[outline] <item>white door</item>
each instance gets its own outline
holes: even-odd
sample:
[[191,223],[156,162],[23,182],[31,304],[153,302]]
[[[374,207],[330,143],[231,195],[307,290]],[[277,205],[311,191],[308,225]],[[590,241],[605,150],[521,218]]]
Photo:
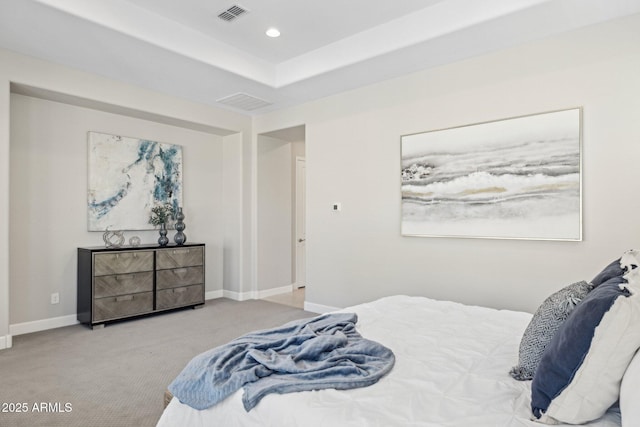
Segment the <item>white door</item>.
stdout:
[[299,288],[306,286],[306,214],[305,210],[306,202],[306,188],[305,184],[306,170],[305,158],[296,157],[296,188],[295,193],[296,231],[295,235],[296,243],[296,287]]

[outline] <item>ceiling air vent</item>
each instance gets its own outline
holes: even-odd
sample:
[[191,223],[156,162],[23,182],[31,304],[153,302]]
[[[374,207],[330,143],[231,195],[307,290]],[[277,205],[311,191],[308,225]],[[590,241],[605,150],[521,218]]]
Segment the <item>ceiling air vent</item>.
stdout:
[[216,102],[229,106],[247,111],[255,110],[261,108],[272,105],[272,103],[256,97],[249,95],[245,93],[237,93],[216,100]]
[[224,10],[218,14],[218,18],[227,22],[231,22],[242,15],[249,12],[248,10],[238,5],[234,5]]

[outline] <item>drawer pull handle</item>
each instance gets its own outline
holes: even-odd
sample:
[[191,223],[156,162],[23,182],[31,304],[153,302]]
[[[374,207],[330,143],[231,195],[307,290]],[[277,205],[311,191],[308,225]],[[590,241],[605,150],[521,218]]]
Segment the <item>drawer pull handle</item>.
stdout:
[[119,281],[130,279],[129,280],[135,279],[135,274],[128,274],[130,275],[119,276],[115,276],[115,278],[118,282]]
[[187,254],[191,251],[188,249],[182,249],[180,250],[173,250],[172,253],[175,254]]
[[183,275],[183,274],[187,273],[188,269],[186,268],[178,268],[180,269],[175,269],[173,270],[175,274],[179,275]]
[[131,301],[135,298],[134,297],[133,295],[127,295],[123,296],[120,296],[115,298],[115,302]]
[[139,257],[138,256],[138,253],[134,252],[126,254],[116,254],[115,253],[115,258],[118,259],[119,259],[121,255],[124,257],[124,256],[129,255],[135,258]]
[[173,293],[181,293],[186,291],[188,289],[185,287],[181,287],[183,288],[175,288],[173,289]]

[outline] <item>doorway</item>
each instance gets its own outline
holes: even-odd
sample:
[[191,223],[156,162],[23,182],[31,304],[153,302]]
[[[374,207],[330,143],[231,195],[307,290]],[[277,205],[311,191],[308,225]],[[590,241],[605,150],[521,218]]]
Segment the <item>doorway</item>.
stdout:
[[305,299],[306,279],[306,172],[305,149],[305,126],[296,127],[260,134],[257,140],[257,239],[256,280],[258,298],[282,304],[303,308]]

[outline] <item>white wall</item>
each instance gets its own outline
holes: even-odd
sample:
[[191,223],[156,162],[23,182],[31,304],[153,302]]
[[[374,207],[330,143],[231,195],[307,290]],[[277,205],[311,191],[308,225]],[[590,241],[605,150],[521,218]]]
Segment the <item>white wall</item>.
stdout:
[[[534,310],[549,293],[576,280],[589,279],[624,250],[640,246],[640,222],[636,219],[640,201],[635,195],[640,179],[640,125],[640,45],[638,41],[639,15],[404,77],[255,118],[254,124],[257,134],[304,123],[306,127],[307,193],[307,304],[328,307],[342,307],[390,294],[405,293],[511,309]],[[583,106],[583,208],[584,242],[567,242],[401,237],[400,232],[400,135],[578,106]],[[342,202],[343,212],[331,212],[332,202]]]
[[[38,112],[39,120],[25,128],[18,113],[25,105],[19,100],[11,113],[10,102],[21,97],[10,96],[11,85],[56,95],[56,100],[62,99],[68,104],[90,106],[95,109],[138,118],[132,121],[111,118],[93,122],[106,127],[92,129],[108,132],[108,125],[129,130],[132,136],[148,136],[157,140],[177,143],[185,136],[193,150],[213,156],[214,163],[223,167],[222,171],[214,172],[206,157],[184,158],[195,167],[184,176],[196,186],[186,184],[185,199],[191,201],[187,211],[187,234],[192,241],[201,241],[211,246],[212,265],[207,266],[207,286],[209,294],[222,295],[221,285],[240,291],[251,286],[250,276],[253,264],[250,241],[253,232],[251,216],[252,202],[252,120],[248,116],[180,99],[0,49],[0,163],[0,263],[0,349],[11,346],[10,322],[19,321],[29,329],[63,324],[75,315],[75,305],[71,311],[69,292],[75,283],[73,262],[69,254],[79,245],[100,244],[100,235],[95,239],[77,228],[65,229],[59,224],[69,225],[64,218],[64,210],[72,206],[80,211],[66,212],[86,226],[85,207],[79,207],[86,196],[86,188],[80,188],[80,183],[86,182],[86,173],[76,168],[59,169],[66,160],[45,143],[55,135],[45,135],[44,141],[33,142],[33,152],[11,152],[17,145],[10,141],[9,125],[18,126],[17,132],[43,136],[40,121],[53,125],[54,134],[66,126],[73,132],[78,132],[81,124],[68,117],[58,117],[60,123],[49,123],[51,119]],[[31,223],[26,229],[21,216],[37,217],[38,206],[25,204],[15,192],[28,184],[32,204],[35,200],[33,194],[45,197],[51,212],[62,211],[60,215],[51,213],[58,222],[38,219],[46,224]],[[47,272],[27,273],[21,272],[28,260],[33,266],[47,261],[33,257],[44,253],[57,258],[61,265],[51,267],[55,276],[40,284],[34,284]],[[36,173],[29,183],[12,182],[10,191],[10,169],[20,177],[20,171],[9,160],[15,155],[19,165]],[[73,160],[75,168],[81,165],[72,141],[60,141],[61,135],[56,135],[59,144]],[[59,186],[52,191],[61,195],[62,204],[53,194],[44,196],[33,188],[48,181]],[[53,308],[47,305],[54,288],[61,291],[61,304]],[[206,146],[202,135],[195,136],[201,131],[222,136],[213,138],[214,148]],[[209,179],[214,179],[212,201],[210,192],[199,200]],[[11,201],[27,206],[28,212],[12,207]],[[14,221],[19,222],[21,234],[10,230]],[[221,222],[216,224],[207,211],[210,207]],[[224,254],[216,247],[224,237]],[[206,241],[219,229],[225,230],[212,240]],[[94,114],[86,111],[81,116],[83,121]],[[38,149],[47,150],[51,157],[38,153]],[[20,253],[10,255],[10,247]],[[165,124],[157,126],[146,120]],[[82,191],[80,196],[69,192]]]
[[10,109],[10,85],[7,73],[5,67],[0,67],[0,349],[11,347],[12,343],[11,336],[9,333],[9,240],[8,236],[9,232],[9,193],[10,153],[9,142],[10,138],[9,125],[10,117],[9,113]]
[[[10,253],[10,301],[12,325],[37,320],[76,314],[76,259],[78,246],[103,246],[102,232],[87,232],[87,132],[92,131],[136,137],[181,145],[183,149],[183,207],[188,241],[206,242],[206,292],[222,290],[222,164],[223,160],[221,136],[61,103],[13,94],[11,98]],[[124,231],[127,241],[132,235],[140,236],[144,244],[154,244],[158,238],[158,231]],[[53,291],[60,293],[60,305],[50,305],[50,295]]]
[[240,295],[243,289],[244,281],[244,276],[242,265],[243,242],[245,235],[250,233],[243,233],[243,216],[239,214],[243,211],[243,185],[242,168],[243,156],[242,135],[235,134],[223,137],[223,156],[224,160],[223,171],[223,192],[222,197],[224,214],[223,225],[223,257],[224,261],[223,270],[223,285],[225,292],[225,296],[233,298]]

